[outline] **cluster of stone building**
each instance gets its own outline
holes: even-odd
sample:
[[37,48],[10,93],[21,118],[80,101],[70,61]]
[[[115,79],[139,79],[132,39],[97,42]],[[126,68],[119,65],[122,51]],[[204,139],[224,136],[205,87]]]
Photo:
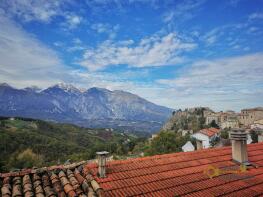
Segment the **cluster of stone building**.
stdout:
[[[256,107],[258,108],[245,109],[241,110],[239,114],[233,111],[219,112],[214,112],[210,110],[205,110],[203,114],[206,120],[206,125],[210,125],[214,121],[221,129],[217,129],[211,128],[203,129],[194,133],[190,133],[191,137],[195,138],[197,145],[197,149],[207,148],[212,147],[211,142],[218,138],[218,145],[223,147],[222,139],[220,138],[220,134],[221,130],[226,128],[229,129],[236,129],[238,128],[245,129],[247,136],[247,144],[252,143],[251,132],[253,130],[259,131],[258,138],[258,142],[263,142],[263,107]],[[182,148],[184,152],[192,151],[196,148],[188,141]],[[184,135],[183,131],[181,135]]]
[[206,120],[206,125],[208,125],[212,123],[213,120],[217,125],[219,125],[221,129],[228,128],[249,128],[255,124],[259,124],[257,123],[260,119],[261,120],[263,121],[263,107],[256,107],[258,108],[242,109],[240,113],[237,113],[233,111],[219,112],[213,112],[211,111],[207,113],[203,113]]
[[[179,118],[183,116],[188,117],[190,113],[195,113],[198,111],[202,111],[202,113],[195,116],[200,117],[205,117],[205,125],[208,126],[214,121],[219,127],[218,129],[212,128],[206,128],[195,132],[189,128],[188,130],[180,129],[176,132],[180,132],[182,136],[189,135],[195,139],[197,147],[196,148],[199,149],[208,148],[212,147],[211,142],[218,140],[216,146],[224,146],[228,143],[221,138],[221,132],[225,129],[229,130],[230,129],[244,129],[247,136],[247,144],[252,143],[251,131],[254,130],[258,131],[258,142],[263,142],[263,107],[259,107],[246,109],[242,109],[241,112],[237,113],[234,111],[229,110],[224,112],[213,112],[210,108],[204,107],[196,107],[194,108],[188,108],[183,111],[182,110],[178,110],[163,128],[163,130],[167,130],[171,129],[171,125],[174,123],[175,119]],[[186,152],[195,150],[194,146],[189,140],[182,148],[183,151]],[[151,140],[158,136],[158,134],[153,134]]]

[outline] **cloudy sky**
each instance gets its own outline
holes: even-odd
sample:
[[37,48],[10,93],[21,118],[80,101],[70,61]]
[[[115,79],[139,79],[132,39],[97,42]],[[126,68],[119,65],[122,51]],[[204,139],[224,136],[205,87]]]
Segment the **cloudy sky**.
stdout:
[[19,88],[35,85],[44,88],[59,82],[70,83],[80,88],[101,87],[113,90],[119,89],[131,92],[143,97],[155,103],[177,109],[196,106],[207,106],[217,110],[225,110],[230,109],[239,110],[246,107],[263,106],[263,0],[257,0],[176,0],[85,0],[81,1],[59,0],[0,0],[0,82],[5,82]]

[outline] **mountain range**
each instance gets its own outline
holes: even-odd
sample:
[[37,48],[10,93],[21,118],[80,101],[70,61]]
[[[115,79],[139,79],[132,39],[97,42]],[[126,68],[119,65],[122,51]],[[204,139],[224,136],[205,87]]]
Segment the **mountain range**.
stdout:
[[81,90],[73,86],[73,85],[60,83],[42,90],[37,87],[30,87],[22,89],[17,89],[5,83],[0,85],[0,116],[16,116],[41,119],[65,123],[72,123],[81,126],[93,128],[111,128],[120,129],[128,131],[136,131],[151,132],[158,131],[171,114],[172,113],[172,109],[154,104],[134,94],[119,90],[111,91],[107,89],[99,88],[94,87],[86,90]]

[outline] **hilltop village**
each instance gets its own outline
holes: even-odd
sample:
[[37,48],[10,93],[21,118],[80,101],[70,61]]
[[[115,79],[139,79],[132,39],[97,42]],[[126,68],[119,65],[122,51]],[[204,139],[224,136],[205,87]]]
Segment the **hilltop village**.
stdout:
[[[229,135],[230,129],[244,129],[247,134],[247,143],[263,142],[263,107],[259,107],[246,109],[242,109],[239,113],[230,110],[226,111],[215,112],[207,107],[197,107],[193,108],[188,108],[184,110],[180,110],[173,112],[173,115],[167,123],[163,126],[162,130],[167,132],[170,131],[180,133],[182,137],[188,135],[195,141],[196,145],[188,141],[182,148],[183,151],[192,151],[196,149],[215,147],[230,145]],[[158,136],[158,134],[154,134],[151,139],[153,139]]]

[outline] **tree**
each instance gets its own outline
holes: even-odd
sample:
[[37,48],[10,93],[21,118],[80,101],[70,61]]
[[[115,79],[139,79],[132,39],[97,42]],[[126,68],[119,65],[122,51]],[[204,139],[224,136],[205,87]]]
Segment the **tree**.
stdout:
[[251,134],[252,143],[257,143],[258,141],[258,135],[261,133],[259,131],[253,130],[252,129]]
[[229,130],[227,129],[223,129],[225,130],[222,130],[220,134],[221,138],[226,139],[230,138],[229,137]]
[[178,152],[182,151],[181,147],[190,139],[189,135],[185,136],[181,136],[179,133],[168,131],[161,131],[158,136],[152,140],[153,141],[149,144],[149,148],[145,151],[147,156],[148,155],[163,154],[165,153]]
[[16,153],[13,154],[10,159],[8,164],[9,168],[16,168],[21,169],[26,168],[30,168],[35,167],[33,166],[39,167],[43,164],[43,160],[42,156],[35,153],[30,149],[26,149],[26,150]]
[[205,125],[205,117],[201,116],[198,118],[200,129],[203,129]]
[[5,120],[0,120],[0,127],[5,127],[6,123]]
[[4,163],[5,165],[4,161],[0,160],[0,172],[3,172],[5,170],[5,166]]
[[210,127],[216,128],[220,128],[219,127],[217,124],[215,120],[212,120],[211,124],[210,122]]

